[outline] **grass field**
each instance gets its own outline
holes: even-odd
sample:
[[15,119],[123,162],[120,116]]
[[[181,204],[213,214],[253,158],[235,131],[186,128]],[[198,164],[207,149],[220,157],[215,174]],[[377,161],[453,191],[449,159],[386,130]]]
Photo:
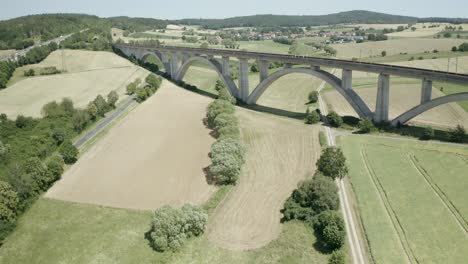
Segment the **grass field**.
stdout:
[[42,198],[38,200],[30,210],[22,217],[16,230],[0,249],[0,263],[10,264],[23,263],[65,263],[69,264],[98,263],[102,264],[167,263],[181,264],[190,263],[224,263],[228,264],[239,263],[282,263],[286,264],[307,263],[327,264],[327,256],[319,253],[312,246],[316,241],[311,228],[300,222],[289,222],[283,225],[282,231],[278,239],[261,249],[248,251],[231,251],[222,249],[211,244],[207,239],[206,235],[189,241],[178,253],[156,253],[149,246],[143,235],[148,231],[152,212],[119,209],[66,202]]
[[347,136],[340,139],[340,143],[348,160],[349,176],[357,199],[361,217],[374,261],[378,263],[406,263],[416,260],[420,263],[463,263],[466,259],[466,253],[468,249],[467,222],[468,213],[466,203],[467,197],[466,188],[468,181],[464,173],[468,168],[468,148],[448,144],[428,143],[424,144],[416,141],[411,141],[359,136]]
[[266,245],[278,237],[281,230],[281,210],[285,201],[299,182],[314,174],[315,168],[314,164],[320,153],[320,145],[318,139],[318,127],[305,125],[300,121],[276,117],[269,115],[239,108],[237,112],[240,121],[242,140],[247,148],[246,162],[243,167],[239,182],[215,210],[208,231],[208,239],[220,247],[235,250],[255,249]]
[[81,157],[47,193],[46,197],[64,200],[133,209],[154,209],[167,204],[179,206],[185,203],[201,204],[206,201],[215,190],[214,186],[208,186],[203,169],[210,164],[208,154],[214,139],[209,135],[210,131],[203,124],[206,108],[211,99],[191,93],[165,81],[157,94],[143,103],[127,116]]
[[149,72],[110,52],[100,52],[73,50],[60,50],[53,53],[37,66],[41,67],[54,66],[66,72],[61,74],[44,76],[30,77],[21,81],[24,68],[17,69],[13,78],[13,84],[7,88],[0,91],[0,113],[6,113],[9,117],[14,118],[19,114],[36,117],[39,116],[43,105],[54,100],[60,100],[64,97],[68,97],[72,99],[76,106],[81,107],[85,106],[99,94],[106,96],[110,91],[115,90],[117,91],[121,100],[126,98],[126,85],[138,78],[144,79]]

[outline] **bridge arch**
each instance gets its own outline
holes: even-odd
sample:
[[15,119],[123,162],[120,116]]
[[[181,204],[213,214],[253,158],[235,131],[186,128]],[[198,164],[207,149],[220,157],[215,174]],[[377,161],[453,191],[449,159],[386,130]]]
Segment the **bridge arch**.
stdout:
[[284,76],[289,74],[296,73],[302,73],[311,75],[320,79],[331,85],[333,87],[347,100],[356,112],[361,118],[371,117],[372,113],[365,103],[359,96],[356,92],[351,89],[342,89],[342,80],[330,73],[322,70],[315,70],[310,68],[300,67],[298,68],[288,68],[280,70],[270,75],[257,86],[247,99],[247,104],[255,104],[261,96],[275,81]]
[[164,69],[165,72],[168,73],[170,72],[170,66],[168,63],[164,63],[163,56],[160,52],[156,51],[146,51],[148,52],[144,52],[139,59],[143,61],[148,57],[148,56],[153,55],[157,58],[161,65],[163,65]]
[[204,63],[208,65],[214,70],[215,70],[218,75],[223,81],[226,85],[231,95],[237,98],[238,96],[238,90],[236,85],[232,79],[228,76],[223,75],[222,72],[222,67],[220,63],[216,60],[214,59],[210,59],[198,56],[193,56],[195,57],[191,57],[184,62],[183,63],[177,72],[175,76],[176,76],[174,80],[179,81],[183,79],[187,71],[192,64],[196,62],[200,62]]
[[441,105],[450,103],[455,102],[464,101],[468,101],[468,92],[464,92],[462,93],[458,93],[445,96],[436,98],[416,106],[405,112],[400,115],[391,121],[391,125],[396,126],[398,123],[403,124],[407,122],[417,116],[431,109]]

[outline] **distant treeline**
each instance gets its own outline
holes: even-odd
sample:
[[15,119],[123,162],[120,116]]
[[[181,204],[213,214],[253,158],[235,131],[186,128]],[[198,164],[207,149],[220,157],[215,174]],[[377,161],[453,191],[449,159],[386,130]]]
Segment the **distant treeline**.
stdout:
[[101,18],[95,16],[80,14],[43,14],[41,15],[33,15],[21,17],[3,21],[0,21],[0,49],[23,49],[32,46],[37,41],[46,41],[56,38],[60,36],[78,32],[85,29],[95,29],[93,28],[105,29],[104,31],[110,32],[110,27],[116,27],[130,31],[144,31],[152,29],[166,28],[167,22],[162,20],[147,18],[135,18],[123,17]]
[[409,23],[416,23],[419,18],[404,16],[392,15],[360,10],[344,12],[334,14],[313,16],[299,16],[277,15],[259,15],[221,19],[184,19],[170,22],[175,23],[193,25],[200,25],[205,28],[214,29],[233,27],[244,27],[242,26],[256,27],[271,26],[269,27],[282,26],[313,26],[328,25],[346,23],[384,23],[388,24],[395,23],[400,23],[404,24]]
[[434,17],[431,17],[427,18],[419,18],[418,21],[420,23],[448,23],[457,24],[468,23],[468,18],[450,18]]

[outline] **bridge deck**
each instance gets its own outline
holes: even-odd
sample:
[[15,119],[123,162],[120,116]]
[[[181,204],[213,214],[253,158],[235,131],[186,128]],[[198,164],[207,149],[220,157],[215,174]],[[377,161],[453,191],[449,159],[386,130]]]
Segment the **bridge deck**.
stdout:
[[211,55],[216,56],[224,56],[258,60],[277,61],[285,63],[309,65],[344,69],[382,74],[392,75],[411,78],[424,79],[435,81],[442,81],[461,84],[468,85],[468,75],[456,73],[431,70],[393,65],[353,61],[327,58],[322,58],[281,54],[253,52],[224,49],[209,49],[169,46],[160,46],[158,47],[152,46],[121,44],[114,44],[119,48],[142,49],[146,51],[156,50],[161,51]]

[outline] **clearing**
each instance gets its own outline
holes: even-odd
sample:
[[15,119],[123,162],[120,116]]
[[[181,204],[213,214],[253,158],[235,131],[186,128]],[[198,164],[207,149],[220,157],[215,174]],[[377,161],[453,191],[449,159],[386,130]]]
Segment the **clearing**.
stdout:
[[[131,63],[127,60],[109,52],[101,52],[74,50],[58,50],[49,55],[45,60],[37,65],[30,65],[16,69],[13,79],[14,84],[0,91],[0,113],[4,113],[13,118],[20,114],[28,116],[39,117],[43,105],[54,100],[60,100],[64,97],[68,97],[72,99],[75,105],[79,107],[84,107],[99,94],[105,96],[112,90],[116,90],[121,100],[127,99],[126,90],[126,85],[138,78],[144,79],[150,72]],[[60,74],[25,78],[22,76],[24,69],[39,67],[47,67],[54,66],[66,72]]]
[[281,229],[280,219],[282,218],[280,211],[283,207],[284,202],[300,181],[310,177],[315,172],[315,163],[321,151],[318,139],[318,127],[305,125],[300,121],[281,118],[248,110],[238,108],[242,138],[247,148],[246,162],[243,167],[239,182],[215,210],[208,226],[208,237],[210,241],[223,248],[234,250],[246,250],[258,248],[264,246],[279,236]]
[[154,209],[167,204],[179,206],[185,203],[201,204],[207,200],[215,190],[215,187],[208,185],[203,171],[210,163],[208,155],[214,139],[209,135],[210,131],[203,124],[207,106],[211,99],[194,94],[165,81],[157,93],[134,110],[112,129],[79,159],[47,193],[46,196],[51,198],[123,208],[142,209]]
[[465,176],[468,169],[468,149],[464,146],[427,142],[423,143],[412,140],[404,140],[367,136],[345,136],[340,139],[340,144],[348,160],[349,176],[354,191],[373,259],[377,263],[408,263],[409,261],[423,263],[463,263],[466,259],[466,254],[468,250],[467,227],[468,208],[466,204],[468,197],[466,190],[468,180]]

